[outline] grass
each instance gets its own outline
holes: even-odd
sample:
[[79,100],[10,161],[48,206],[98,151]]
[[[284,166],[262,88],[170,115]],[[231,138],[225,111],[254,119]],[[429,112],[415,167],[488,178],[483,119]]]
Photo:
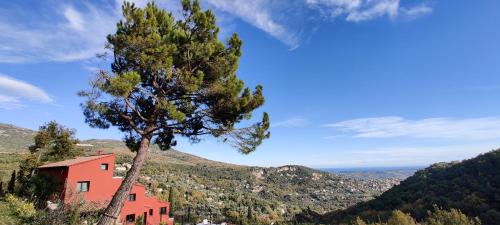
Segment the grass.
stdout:
[[7,183],[10,178],[12,171],[15,170],[17,171],[19,168],[19,164],[27,155],[28,154],[12,153],[0,153],[0,181],[3,181],[3,185],[4,189],[7,187]]

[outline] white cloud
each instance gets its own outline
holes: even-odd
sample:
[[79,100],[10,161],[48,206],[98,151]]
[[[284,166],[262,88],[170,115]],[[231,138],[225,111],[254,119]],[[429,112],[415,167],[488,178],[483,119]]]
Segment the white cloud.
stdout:
[[298,41],[295,35],[287,30],[284,26],[273,19],[270,7],[271,4],[267,1],[263,0],[256,0],[252,1],[244,0],[203,0],[217,10],[231,14],[256,27],[264,31],[270,35],[280,40],[292,49],[298,47]]
[[425,14],[427,14],[433,11],[433,8],[426,4],[421,4],[423,5],[419,5],[412,8],[401,8],[401,11],[405,14],[410,17],[416,17]]
[[274,127],[295,128],[305,127],[311,123],[307,120],[299,117],[295,117],[286,120],[277,122],[275,123],[271,123],[271,126]]
[[10,96],[0,95],[0,109],[15,109],[20,108],[24,106],[17,97]]
[[69,27],[77,31],[82,31],[85,29],[84,25],[85,25],[81,14],[77,11],[72,6],[68,6],[64,9],[63,13],[65,17],[68,21],[69,23]]
[[356,22],[368,20],[385,15],[388,15],[391,19],[397,16],[399,8],[399,0],[381,0],[366,8],[361,10],[354,10],[350,12],[346,18],[346,20],[352,22]]
[[[83,60],[95,57],[96,54],[104,52],[105,39],[106,35],[114,32],[116,28],[116,23],[121,17],[121,8],[122,0],[117,0],[98,4],[87,2],[71,3],[45,4],[41,9],[35,8],[24,11],[16,10],[4,10],[0,17],[0,63],[19,63],[53,61],[62,62]],[[400,0],[279,0],[275,1],[259,0],[201,0],[203,7],[216,11],[223,33],[227,36],[234,27],[233,17],[239,19],[261,30],[279,40],[291,49],[297,48],[300,44],[301,37],[309,35],[316,25],[309,23],[314,23],[325,18],[336,18],[340,17],[349,22],[360,22],[386,16],[390,18],[395,18],[401,15],[413,18],[432,11],[431,7],[425,3],[415,5],[411,7],[401,6]],[[181,7],[178,0],[155,0],[159,6],[173,12],[174,16],[180,16]],[[148,0],[132,0],[140,7],[144,7]]]
[[342,17],[349,22],[360,22],[375,19],[383,16],[387,16],[392,19],[396,18],[398,15],[402,14],[407,16],[414,17],[431,12],[432,8],[425,3],[411,7],[402,7],[400,1],[401,0],[306,0],[306,3],[312,8],[320,12],[324,16],[328,18],[335,18]]
[[325,125],[345,134],[350,134],[355,137],[362,138],[392,138],[397,137],[420,138],[460,139],[463,140],[473,140],[496,139],[500,138],[500,117],[490,117],[466,119],[440,118],[431,118],[419,120],[410,120],[399,117],[379,117],[375,118],[363,118],[343,121]]
[[[0,49],[0,62],[11,63],[19,63],[47,61],[59,61],[59,62],[80,60],[95,57],[95,54],[104,52],[105,36],[113,31],[119,16],[115,10],[114,6],[95,6],[89,3],[83,3],[83,6],[78,9],[71,5],[59,5],[48,9],[50,13],[48,17],[41,12],[31,14],[30,17],[25,17],[14,10],[9,11],[10,15],[5,13],[0,16],[0,42],[2,46]],[[21,20],[13,20],[9,18],[30,18],[29,21]]]
[[42,89],[31,84],[0,74],[0,108],[5,109],[13,109],[23,107],[24,105],[21,100],[28,100],[34,102],[45,103],[49,103],[54,100]]

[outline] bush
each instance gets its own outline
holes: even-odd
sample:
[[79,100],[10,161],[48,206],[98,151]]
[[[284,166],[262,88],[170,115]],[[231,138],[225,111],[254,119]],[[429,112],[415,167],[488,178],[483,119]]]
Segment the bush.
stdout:
[[29,225],[72,225],[89,224],[93,224],[97,223],[98,217],[98,211],[90,212],[82,212],[81,208],[83,203],[76,203],[71,205],[67,204],[59,203],[59,207],[54,210],[46,210],[40,211],[36,218]]
[[13,210],[16,216],[17,216],[24,221],[28,221],[32,219],[32,218],[36,216],[37,212],[33,203],[29,202],[19,199],[13,195],[11,194],[7,194],[5,198],[5,200]]
[[406,214],[403,212],[399,210],[396,210],[392,212],[392,214],[387,223],[389,225],[416,225],[416,223],[414,219],[408,214]]
[[367,225],[367,223],[363,221],[360,217],[356,217],[356,218],[352,223],[351,221],[350,225]]
[[435,207],[434,211],[432,212],[428,212],[428,216],[425,223],[427,225],[478,225],[482,223],[477,219],[472,219],[468,218],[465,214],[461,213],[460,210],[455,209],[451,209],[450,211],[443,210],[439,208]]

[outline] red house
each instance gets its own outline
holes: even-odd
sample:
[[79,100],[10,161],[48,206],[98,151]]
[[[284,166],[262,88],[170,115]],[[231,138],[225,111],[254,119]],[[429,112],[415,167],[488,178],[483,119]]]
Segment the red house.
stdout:
[[[123,180],[121,177],[113,177],[114,170],[115,154],[103,154],[94,156],[80,157],[73,159],[46,164],[39,167],[39,172],[47,174],[59,179],[63,185],[59,199],[66,204],[70,204],[82,201],[85,202],[85,206],[96,209],[103,208],[109,203],[113,195]],[[125,224],[130,225],[134,224],[141,215],[146,225],[155,225],[162,224],[173,225],[173,219],[168,217],[170,206],[168,202],[158,200],[156,197],[146,195],[146,190],[144,186],[140,184],[134,184],[128,198],[125,203],[120,215],[116,222],[118,224]]]

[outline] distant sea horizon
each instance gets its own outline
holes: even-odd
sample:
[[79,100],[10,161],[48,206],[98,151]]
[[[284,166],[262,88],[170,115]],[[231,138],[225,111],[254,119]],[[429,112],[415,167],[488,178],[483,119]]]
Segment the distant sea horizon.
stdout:
[[394,179],[403,180],[411,176],[417,171],[421,169],[425,168],[425,166],[389,166],[387,167],[365,167],[343,168],[322,168],[318,170],[320,170],[329,173],[346,175],[354,178],[363,179]]
[[384,171],[405,170],[418,170],[424,168],[428,166],[389,166],[381,167],[376,166],[372,167],[318,167],[314,169],[316,169],[327,172],[353,172],[372,171],[372,172],[379,171]]

